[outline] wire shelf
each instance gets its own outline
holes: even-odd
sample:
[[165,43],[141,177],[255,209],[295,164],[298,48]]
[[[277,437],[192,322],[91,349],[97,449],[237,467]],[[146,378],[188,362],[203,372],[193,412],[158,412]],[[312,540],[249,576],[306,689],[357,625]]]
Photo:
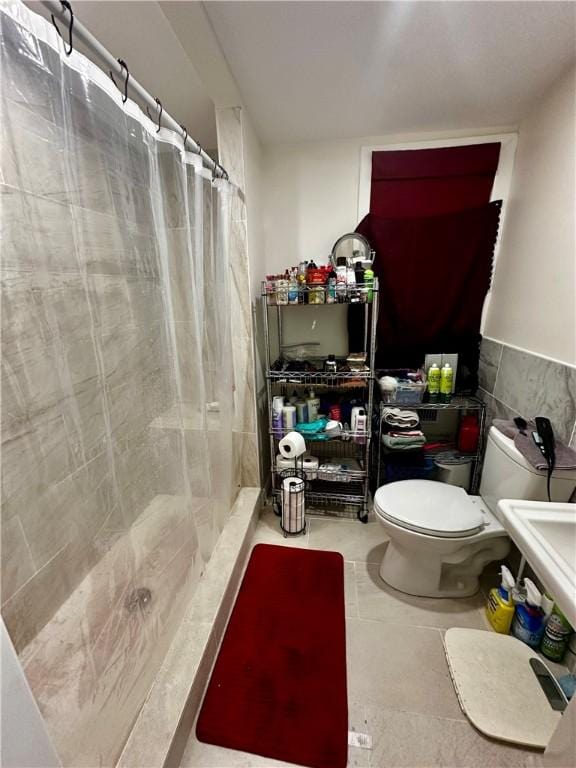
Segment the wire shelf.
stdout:
[[384,408],[400,408],[404,410],[446,410],[457,409],[455,410],[470,409],[481,410],[485,408],[485,404],[478,398],[471,396],[465,396],[455,395],[449,403],[436,403],[424,402],[420,403],[390,402],[380,402],[380,415]]
[[317,371],[286,371],[268,370],[266,376],[273,384],[284,384],[298,386],[306,386],[313,385],[317,386],[354,388],[366,387],[368,383],[372,378],[371,372],[368,368],[366,371],[340,371],[335,374],[331,372]]
[[373,283],[356,283],[352,285],[341,285],[331,289],[325,283],[311,284],[298,284],[297,288],[291,288],[286,280],[286,286],[269,286],[265,280],[261,282],[261,296],[266,299],[267,306],[334,306],[340,304],[372,304],[374,293],[378,293],[378,281],[375,277]]
[[[295,291],[295,286],[281,281],[264,281],[262,285],[262,305],[266,356],[266,387],[269,415],[269,436],[271,457],[275,464],[280,437],[273,431],[272,408],[273,397],[280,394],[289,395],[304,388],[313,389],[317,393],[338,392],[346,398],[359,396],[367,414],[366,433],[348,433],[326,440],[314,440],[314,436],[303,434],[308,450],[323,463],[333,463],[336,473],[328,480],[307,480],[306,495],[307,511],[339,517],[351,517],[365,523],[368,518],[368,469],[370,465],[371,431],[371,417],[373,409],[373,388],[378,308],[378,282],[374,277],[374,283],[343,287],[338,285],[334,295],[333,286],[317,285],[301,285],[302,291]],[[283,351],[294,345],[284,345],[284,308],[301,305],[312,307],[323,306],[327,304],[353,304],[364,308],[364,338],[361,350],[366,359],[337,359],[338,371],[324,371],[325,360],[311,357],[299,366],[296,360],[289,361]],[[279,477],[273,467],[271,474],[272,492],[277,507],[280,497]],[[277,347],[281,355],[274,363],[271,358],[272,346]],[[339,466],[345,464],[351,468],[340,474]],[[306,339],[301,343],[312,346],[317,344]],[[271,337],[271,322],[275,326]],[[270,310],[275,304],[275,312]]]
[[[357,507],[362,507],[365,505],[364,486],[362,482],[355,482],[345,483],[318,480],[310,481],[309,487],[306,491],[306,500],[307,508],[314,505],[324,505],[328,506],[339,505],[349,505]],[[275,489],[273,492],[275,496],[279,498],[281,494],[281,489]]]
[[[367,443],[371,438],[370,433],[345,430],[341,435],[327,438],[324,437],[320,438],[315,435],[300,433],[306,442],[312,444],[309,449],[315,451],[322,450],[322,446],[327,446],[326,451],[331,454],[332,449],[339,450],[341,445],[357,447],[359,451],[364,451]],[[274,429],[269,429],[269,434],[278,443],[283,437],[278,435]],[[298,432],[298,429],[288,430]]]
[[[303,470],[307,477],[308,482],[312,483],[319,482],[327,483],[331,487],[333,492],[335,486],[348,485],[351,483],[361,483],[367,476],[367,471],[360,469],[339,469],[335,475],[335,479],[325,477],[321,478],[315,477],[312,480],[311,475],[326,474],[320,467],[316,470]],[[294,470],[287,470],[273,469],[272,472],[280,479],[288,475],[283,475],[283,472],[291,472]]]

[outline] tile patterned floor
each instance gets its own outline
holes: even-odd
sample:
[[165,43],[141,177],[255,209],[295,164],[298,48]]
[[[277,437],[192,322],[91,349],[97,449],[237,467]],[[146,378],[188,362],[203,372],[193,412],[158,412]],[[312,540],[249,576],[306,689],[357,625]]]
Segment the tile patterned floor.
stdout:
[[[270,512],[263,512],[252,543],[268,543],[341,552],[345,559],[345,592],[347,627],[349,729],[371,735],[372,749],[349,748],[349,767],[368,768],[502,768],[538,765],[538,753],[509,746],[485,738],[468,723],[459,706],[448,671],[443,645],[442,632],[452,626],[487,628],[483,612],[484,598],[482,594],[459,600],[440,600],[410,597],[388,587],[379,579],[378,569],[386,544],[382,527],[375,521],[362,526],[359,522],[317,517],[309,518],[307,533],[300,537],[284,538],[278,528],[278,519]],[[282,762],[199,743],[192,733],[181,764],[183,768],[261,768],[289,765]]]

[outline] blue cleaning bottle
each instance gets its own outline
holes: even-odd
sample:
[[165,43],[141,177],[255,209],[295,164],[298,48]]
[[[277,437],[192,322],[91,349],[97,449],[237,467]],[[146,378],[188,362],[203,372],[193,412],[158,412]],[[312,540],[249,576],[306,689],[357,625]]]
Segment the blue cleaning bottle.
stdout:
[[546,617],[544,612],[541,607],[542,601],[542,595],[534,584],[529,578],[525,578],[524,583],[526,590],[526,602],[517,604],[512,627],[512,634],[520,640],[535,649],[539,648],[545,628]]

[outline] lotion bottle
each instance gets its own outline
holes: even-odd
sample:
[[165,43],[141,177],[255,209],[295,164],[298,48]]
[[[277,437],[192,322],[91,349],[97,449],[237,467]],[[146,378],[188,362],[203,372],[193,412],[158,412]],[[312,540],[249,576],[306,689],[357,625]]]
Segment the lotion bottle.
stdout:
[[308,409],[308,421],[311,423],[318,419],[318,415],[320,404],[320,400],[315,395],[314,391],[310,389],[309,396],[306,401]]

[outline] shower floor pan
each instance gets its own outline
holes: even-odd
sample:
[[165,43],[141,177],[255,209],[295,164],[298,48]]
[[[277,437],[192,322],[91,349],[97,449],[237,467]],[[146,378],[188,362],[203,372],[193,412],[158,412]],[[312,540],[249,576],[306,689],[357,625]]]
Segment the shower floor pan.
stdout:
[[[129,532],[129,542],[119,538],[44,628],[22,652],[20,658],[64,767],[155,766],[178,765],[230,612],[249,553],[248,549],[258,516],[260,488],[242,488],[206,566],[198,555],[195,564],[193,543],[187,539],[189,508],[184,509],[181,496],[156,496]],[[110,603],[123,583],[127,587],[111,615]],[[167,565],[165,551],[175,552]]]

